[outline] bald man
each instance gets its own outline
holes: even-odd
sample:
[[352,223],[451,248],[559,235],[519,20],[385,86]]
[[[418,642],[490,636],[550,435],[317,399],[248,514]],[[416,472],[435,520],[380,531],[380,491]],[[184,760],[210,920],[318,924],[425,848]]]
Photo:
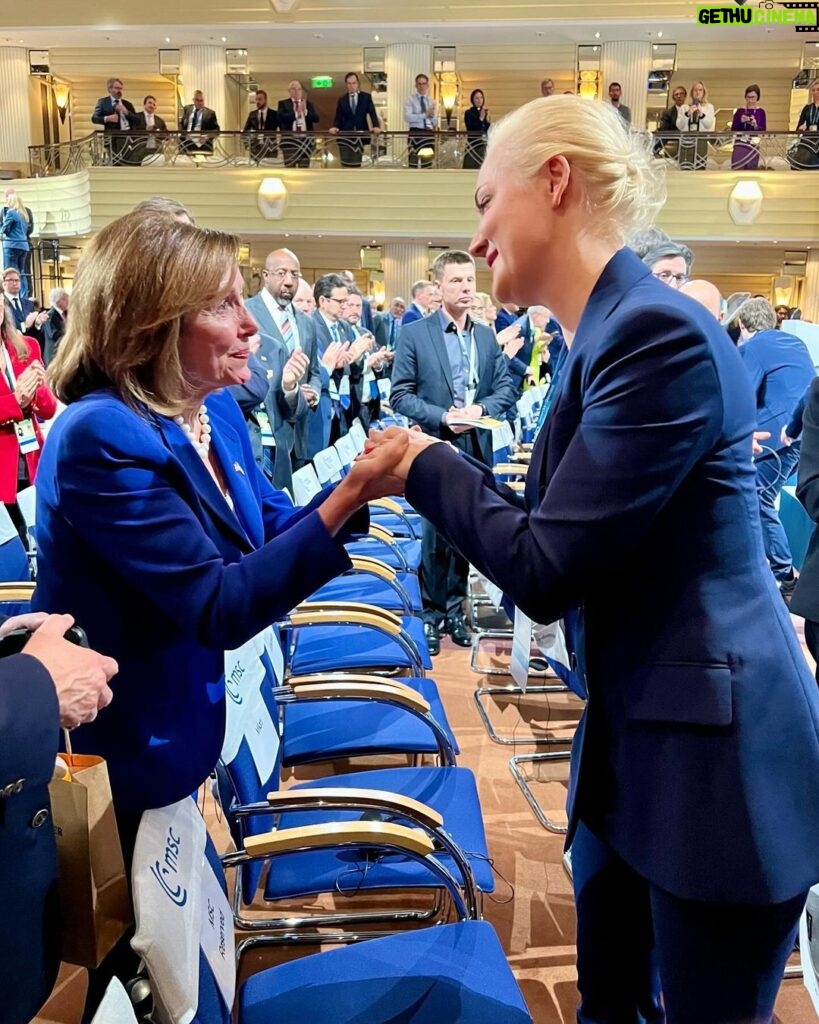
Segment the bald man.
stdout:
[[723,302],[721,294],[714,284],[704,279],[696,279],[682,284],[679,290],[682,294],[686,294],[708,310],[720,323],[723,318]]
[[316,308],[316,302],[314,297],[312,284],[302,277],[299,282],[296,294],[292,301],[293,306],[299,311],[307,316],[312,316]]
[[320,119],[312,103],[307,99],[301,84],[297,79],[288,85],[288,98],[278,101],[277,115],[279,128],[283,134],[281,146],[285,167],[308,166],[315,145],[312,139],[308,137],[314,130],[314,126]]

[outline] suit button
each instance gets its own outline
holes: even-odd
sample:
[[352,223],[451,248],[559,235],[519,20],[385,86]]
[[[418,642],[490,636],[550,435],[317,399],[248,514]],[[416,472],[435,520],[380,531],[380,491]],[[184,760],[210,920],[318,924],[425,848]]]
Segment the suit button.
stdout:
[[49,810],[44,808],[36,812],[31,821],[31,827],[36,829],[45,824],[49,817]]

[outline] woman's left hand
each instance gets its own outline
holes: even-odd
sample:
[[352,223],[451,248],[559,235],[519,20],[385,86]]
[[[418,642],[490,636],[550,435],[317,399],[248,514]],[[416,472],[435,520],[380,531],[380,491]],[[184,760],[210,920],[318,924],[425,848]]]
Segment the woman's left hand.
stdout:
[[401,449],[400,458],[389,469],[390,476],[400,481],[403,490],[403,484],[406,480],[412,465],[419,454],[434,444],[447,443],[440,439],[423,433],[419,427],[414,427],[408,430],[404,428],[390,427],[385,432],[371,431],[363,454],[359,456],[359,460],[363,462],[377,454],[380,449],[385,449],[400,435],[406,438],[405,446]]

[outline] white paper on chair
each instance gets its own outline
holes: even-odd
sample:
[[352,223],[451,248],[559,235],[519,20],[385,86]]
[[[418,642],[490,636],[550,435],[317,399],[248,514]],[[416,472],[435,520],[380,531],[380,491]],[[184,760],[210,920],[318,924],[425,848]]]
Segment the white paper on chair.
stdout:
[[307,465],[293,473],[293,495],[296,506],[302,507],[306,505],[322,490],[322,486],[312,465]]
[[350,427],[349,434],[352,438],[356,446],[356,454],[360,453],[364,447],[366,439],[366,432],[361,420],[357,418],[353,422]]
[[255,701],[265,677],[265,668],[259,656],[255,638],[239,648],[225,653],[226,727],[226,732],[221,757],[227,763],[232,762],[235,758],[251,724]]
[[569,669],[571,665],[571,660],[566,643],[562,620],[546,625],[535,623],[533,627],[533,639],[536,646],[542,655],[555,661]]
[[205,860],[202,870],[202,907],[200,937],[200,946],[208,962],[226,1006],[231,1009],[234,1003],[236,982],[235,947],[232,911],[224,891],[209,862]]
[[348,433],[337,440],[334,446],[342,463],[346,467],[351,466],[358,453],[355,439]]
[[20,536],[5,506],[0,503],[0,546]]
[[341,474],[342,466],[337,451],[331,447],[317,453],[313,457],[313,463],[319,482],[323,485],[341,478]]
[[130,998],[118,978],[114,977],[107,987],[105,994],[90,1024],[138,1024]]
[[515,610],[510,672],[517,686],[525,691],[528,683],[532,632],[532,620],[517,607]]
[[[819,907],[819,886],[814,886],[809,892],[807,904],[800,920],[799,933],[803,980],[815,1010],[819,1015],[819,978],[817,978],[817,969],[819,969],[819,913],[816,912]],[[814,966],[813,955],[814,949],[817,953],[817,962]],[[811,917],[811,927],[809,936],[808,918]]]
[[279,737],[260,689],[250,703],[249,712],[245,724],[245,736],[260,782],[264,784],[270,779],[274,769],[279,746]]
[[514,441],[514,432],[511,425],[508,421],[504,421],[498,428],[493,429],[492,434],[493,452],[507,447],[511,447]]

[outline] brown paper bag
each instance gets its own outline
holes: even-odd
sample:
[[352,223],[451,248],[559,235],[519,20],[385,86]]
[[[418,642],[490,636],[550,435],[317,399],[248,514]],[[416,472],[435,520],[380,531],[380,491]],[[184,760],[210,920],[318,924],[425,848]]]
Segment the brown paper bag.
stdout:
[[70,963],[91,968],[97,967],[133,922],[133,912],[113,805],[107,766],[102,757],[60,754],[72,774],[70,780],[55,778],[49,786],[57,848],[60,898],[63,922],[62,939],[62,959]]

